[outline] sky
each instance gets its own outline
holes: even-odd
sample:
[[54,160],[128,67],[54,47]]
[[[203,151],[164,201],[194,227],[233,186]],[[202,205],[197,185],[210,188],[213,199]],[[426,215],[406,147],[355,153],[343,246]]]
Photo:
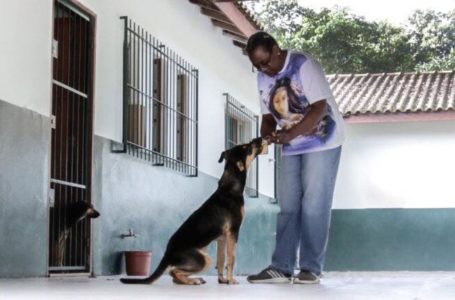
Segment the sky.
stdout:
[[352,13],[359,16],[363,16],[368,20],[374,21],[385,20],[397,25],[404,23],[414,10],[419,9],[430,9],[443,12],[455,9],[455,0],[378,0],[374,1],[368,0],[297,0],[303,6],[318,10],[319,8],[324,7],[332,8],[336,5],[343,7],[348,7]]

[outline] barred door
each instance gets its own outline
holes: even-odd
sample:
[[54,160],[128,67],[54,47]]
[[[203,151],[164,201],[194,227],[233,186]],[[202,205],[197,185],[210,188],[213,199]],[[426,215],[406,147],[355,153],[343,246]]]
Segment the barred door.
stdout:
[[53,61],[52,113],[53,117],[51,160],[49,258],[49,273],[72,272],[85,273],[90,271],[90,224],[87,218],[78,221],[76,204],[82,201],[90,202],[90,187],[92,120],[91,82],[92,78],[91,58],[92,52],[91,47],[92,43],[90,18],[68,1],[59,0],[55,2],[54,18]]

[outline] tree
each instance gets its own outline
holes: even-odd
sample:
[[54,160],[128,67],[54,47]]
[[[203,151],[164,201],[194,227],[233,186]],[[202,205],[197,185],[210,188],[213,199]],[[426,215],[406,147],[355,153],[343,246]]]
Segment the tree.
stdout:
[[[257,15],[266,30],[275,36],[282,47],[310,53],[321,61],[327,73],[368,73],[407,71],[434,69],[453,66],[454,55],[453,48],[455,29],[454,19],[455,13],[417,12],[410,19],[410,25],[405,28],[392,25],[386,22],[372,22],[351,13],[345,8],[336,7],[332,10],[325,8],[318,12],[308,8],[302,7],[294,0],[287,1],[271,0],[256,6]],[[434,31],[431,26],[437,26]]]
[[416,69],[421,70],[428,70],[455,69],[455,10],[444,13],[431,10],[424,11],[416,10],[408,20],[407,31],[410,38],[410,43],[416,65]]
[[434,57],[432,58],[428,61],[417,65],[416,68],[417,71],[430,71],[451,70],[455,70],[455,49],[451,49],[453,50],[447,55],[442,57]]

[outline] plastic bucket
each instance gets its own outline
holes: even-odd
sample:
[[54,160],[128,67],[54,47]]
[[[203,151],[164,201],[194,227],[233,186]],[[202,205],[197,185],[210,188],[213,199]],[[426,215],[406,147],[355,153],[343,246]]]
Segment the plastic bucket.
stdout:
[[126,274],[130,276],[148,276],[150,271],[151,259],[152,253],[149,251],[124,251],[125,256]]

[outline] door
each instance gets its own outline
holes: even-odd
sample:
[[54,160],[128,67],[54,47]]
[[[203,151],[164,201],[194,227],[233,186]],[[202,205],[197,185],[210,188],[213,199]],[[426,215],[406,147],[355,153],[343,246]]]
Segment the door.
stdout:
[[90,203],[91,188],[92,118],[93,101],[91,96],[93,75],[92,61],[93,53],[93,39],[91,18],[69,1],[55,1],[54,18],[53,49],[52,53],[53,61],[52,111],[53,119],[51,159],[49,249],[49,273],[90,273],[90,241],[91,237],[90,220],[81,216],[74,216],[78,212],[77,205],[84,201]]

